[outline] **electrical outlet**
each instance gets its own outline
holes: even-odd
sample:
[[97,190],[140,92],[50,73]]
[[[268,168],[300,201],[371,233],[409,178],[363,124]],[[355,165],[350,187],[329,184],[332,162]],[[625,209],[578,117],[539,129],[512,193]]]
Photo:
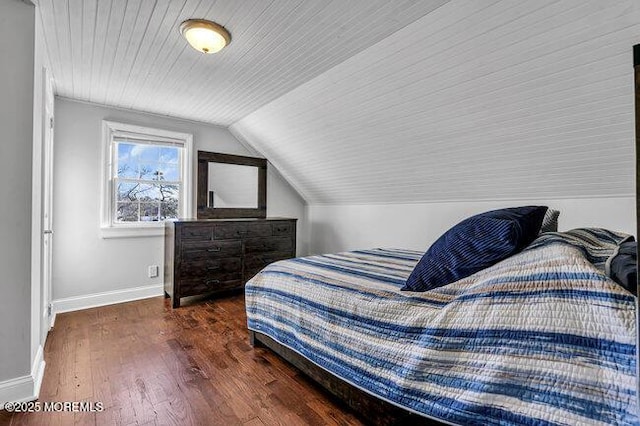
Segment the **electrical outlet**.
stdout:
[[148,267],[148,277],[150,278],[154,278],[158,277],[159,273],[159,266],[157,265],[152,265]]

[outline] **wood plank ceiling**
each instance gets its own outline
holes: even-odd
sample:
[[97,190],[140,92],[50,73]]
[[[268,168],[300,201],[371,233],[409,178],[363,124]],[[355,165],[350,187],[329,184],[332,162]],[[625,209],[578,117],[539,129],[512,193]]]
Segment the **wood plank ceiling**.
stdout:
[[[634,196],[634,182],[632,45],[640,42],[640,0],[563,0],[348,0],[39,0],[41,15],[57,93],[70,98],[224,125],[267,158],[309,203],[391,203],[475,200]],[[213,19],[231,30],[233,42],[217,55],[202,55],[190,48],[178,33],[180,21],[194,17]]]
[[[50,64],[55,80],[55,91],[60,96],[107,105],[180,117],[227,126],[384,38],[444,4],[448,0],[336,0],[330,1],[282,0],[38,0]],[[179,23],[188,18],[211,19],[225,26],[232,33],[232,43],[216,55],[203,55],[190,48],[178,32]]]
[[603,1],[599,0],[482,1],[454,0],[260,109],[231,126],[231,131],[266,156],[311,204],[359,204],[478,200],[634,196],[635,179],[632,46],[640,42],[640,0]]

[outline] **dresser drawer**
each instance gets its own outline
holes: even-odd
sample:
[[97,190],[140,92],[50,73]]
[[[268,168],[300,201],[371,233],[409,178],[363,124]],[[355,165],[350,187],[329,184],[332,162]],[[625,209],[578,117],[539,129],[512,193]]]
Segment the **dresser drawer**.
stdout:
[[247,255],[245,258],[245,280],[248,280],[252,278],[268,265],[280,260],[290,259],[293,253],[289,252],[277,252]]
[[213,238],[217,240],[232,239],[244,238],[261,237],[271,236],[272,232],[271,225],[267,223],[253,223],[249,224],[239,223],[230,223],[232,224],[218,225],[216,226],[213,233]]
[[183,262],[187,261],[202,260],[218,258],[238,257],[242,255],[242,243],[239,241],[218,241],[196,242],[183,242],[182,247],[182,258]]
[[203,277],[191,279],[186,279],[181,281],[180,295],[181,297],[197,295],[212,292],[224,291],[243,287],[243,282],[239,274],[232,276],[222,276],[219,278],[211,278]]
[[275,236],[288,236],[292,235],[294,226],[291,222],[283,222],[279,223],[275,223],[271,224],[272,231],[272,235]]
[[211,276],[217,274],[238,273],[242,273],[242,259],[239,257],[233,257],[229,258],[193,259],[183,259],[180,269],[180,276],[183,278],[188,278],[202,276]]
[[212,239],[213,231],[213,226],[186,226],[181,229],[180,235],[182,240],[193,240],[206,241]]
[[261,238],[247,239],[245,242],[245,254],[292,251],[293,243],[291,237],[272,237],[270,238]]
[[263,253],[247,255],[245,258],[245,268],[248,270],[261,269],[270,264],[277,261],[291,258],[292,253],[289,251],[285,252],[279,252]]

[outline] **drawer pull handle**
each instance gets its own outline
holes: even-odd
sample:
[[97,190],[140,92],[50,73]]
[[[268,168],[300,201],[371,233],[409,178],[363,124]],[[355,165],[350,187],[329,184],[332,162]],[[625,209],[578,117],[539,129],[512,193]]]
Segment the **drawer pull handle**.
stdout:
[[241,231],[240,230],[236,231],[237,235],[240,236],[244,236],[248,234],[248,231]]
[[207,252],[220,252],[221,250],[221,248],[219,247],[215,247],[213,248],[207,249]]
[[212,280],[207,280],[206,283],[208,285],[215,285],[220,283],[220,281],[216,279],[210,279]]
[[219,268],[219,266],[211,266],[206,268],[208,269],[206,270],[211,271],[218,270]]

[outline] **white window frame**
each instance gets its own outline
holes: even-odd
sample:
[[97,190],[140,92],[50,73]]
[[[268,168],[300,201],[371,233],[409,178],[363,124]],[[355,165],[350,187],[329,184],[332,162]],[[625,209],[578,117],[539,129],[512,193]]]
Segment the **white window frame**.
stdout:
[[191,217],[193,212],[192,170],[193,166],[193,135],[189,134],[104,120],[102,124],[102,178],[100,196],[101,215],[100,234],[101,238],[113,238],[159,236],[164,235],[164,222],[151,222],[117,223],[114,216],[115,211],[114,168],[114,156],[115,138],[127,137],[134,139],[142,139],[146,141],[165,143],[169,142],[184,149],[181,156],[182,186],[179,213],[179,217]]

